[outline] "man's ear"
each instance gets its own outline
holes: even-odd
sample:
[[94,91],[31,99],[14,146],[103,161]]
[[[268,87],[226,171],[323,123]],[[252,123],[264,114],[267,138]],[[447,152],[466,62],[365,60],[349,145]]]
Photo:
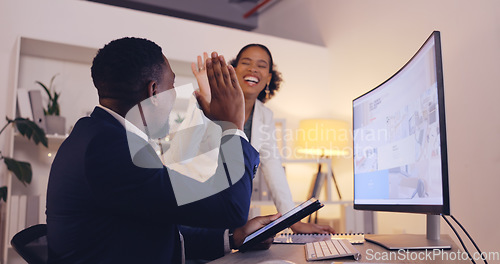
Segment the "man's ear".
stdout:
[[148,96],[153,104],[153,105],[157,106],[158,104],[157,96],[158,92],[157,87],[158,86],[156,82],[154,81],[150,81],[148,84]]
[[150,81],[148,84],[148,97],[150,97],[150,98],[154,96],[158,93],[157,88],[157,83],[154,81]]

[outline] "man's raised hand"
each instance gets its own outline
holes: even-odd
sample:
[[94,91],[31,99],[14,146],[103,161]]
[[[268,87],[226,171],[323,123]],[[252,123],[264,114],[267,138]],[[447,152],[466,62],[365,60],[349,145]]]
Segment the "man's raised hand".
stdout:
[[237,78],[234,68],[230,65],[227,65],[223,56],[219,56],[216,52],[212,52],[211,57],[206,59],[206,67],[208,82],[210,86],[211,99],[209,103],[208,101],[197,93],[197,98],[206,116],[215,121],[226,121],[232,123],[237,128],[241,130],[243,129],[244,121],[244,100],[243,93],[239,84]]

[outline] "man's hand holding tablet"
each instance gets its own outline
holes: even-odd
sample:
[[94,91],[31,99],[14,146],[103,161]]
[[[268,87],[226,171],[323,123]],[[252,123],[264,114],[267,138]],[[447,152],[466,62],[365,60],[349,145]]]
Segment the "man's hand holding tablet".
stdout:
[[279,232],[299,221],[324,206],[320,201],[315,198],[312,198],[305,202],[304,202],[275,220],[247,236],[239,248],[239,250],[243,252],[250,249],[254,248],[254,244],[255,245],[272,237]]

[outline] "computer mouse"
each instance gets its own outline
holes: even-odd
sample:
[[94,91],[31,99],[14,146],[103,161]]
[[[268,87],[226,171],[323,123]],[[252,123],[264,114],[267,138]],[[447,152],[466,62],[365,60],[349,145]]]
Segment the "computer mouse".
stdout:
[[258,264],[297,264],[294,262],[286,260],[281,260],[277,259],[275,260],[268,260],[261,262],[256,263]]

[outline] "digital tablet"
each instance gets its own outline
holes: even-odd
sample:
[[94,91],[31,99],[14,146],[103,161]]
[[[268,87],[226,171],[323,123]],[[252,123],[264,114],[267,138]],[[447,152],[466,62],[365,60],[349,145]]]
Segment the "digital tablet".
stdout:
[[311,198],[284,214],[280,217],[274,221],[263,227],[259,229],[253,233],[247,236],[243,243],[238,249],[243,252],[250,248],[254,245],[263,241],[273,236],[279,232],[299,221],[324,206],[320,201],[315,198]]

